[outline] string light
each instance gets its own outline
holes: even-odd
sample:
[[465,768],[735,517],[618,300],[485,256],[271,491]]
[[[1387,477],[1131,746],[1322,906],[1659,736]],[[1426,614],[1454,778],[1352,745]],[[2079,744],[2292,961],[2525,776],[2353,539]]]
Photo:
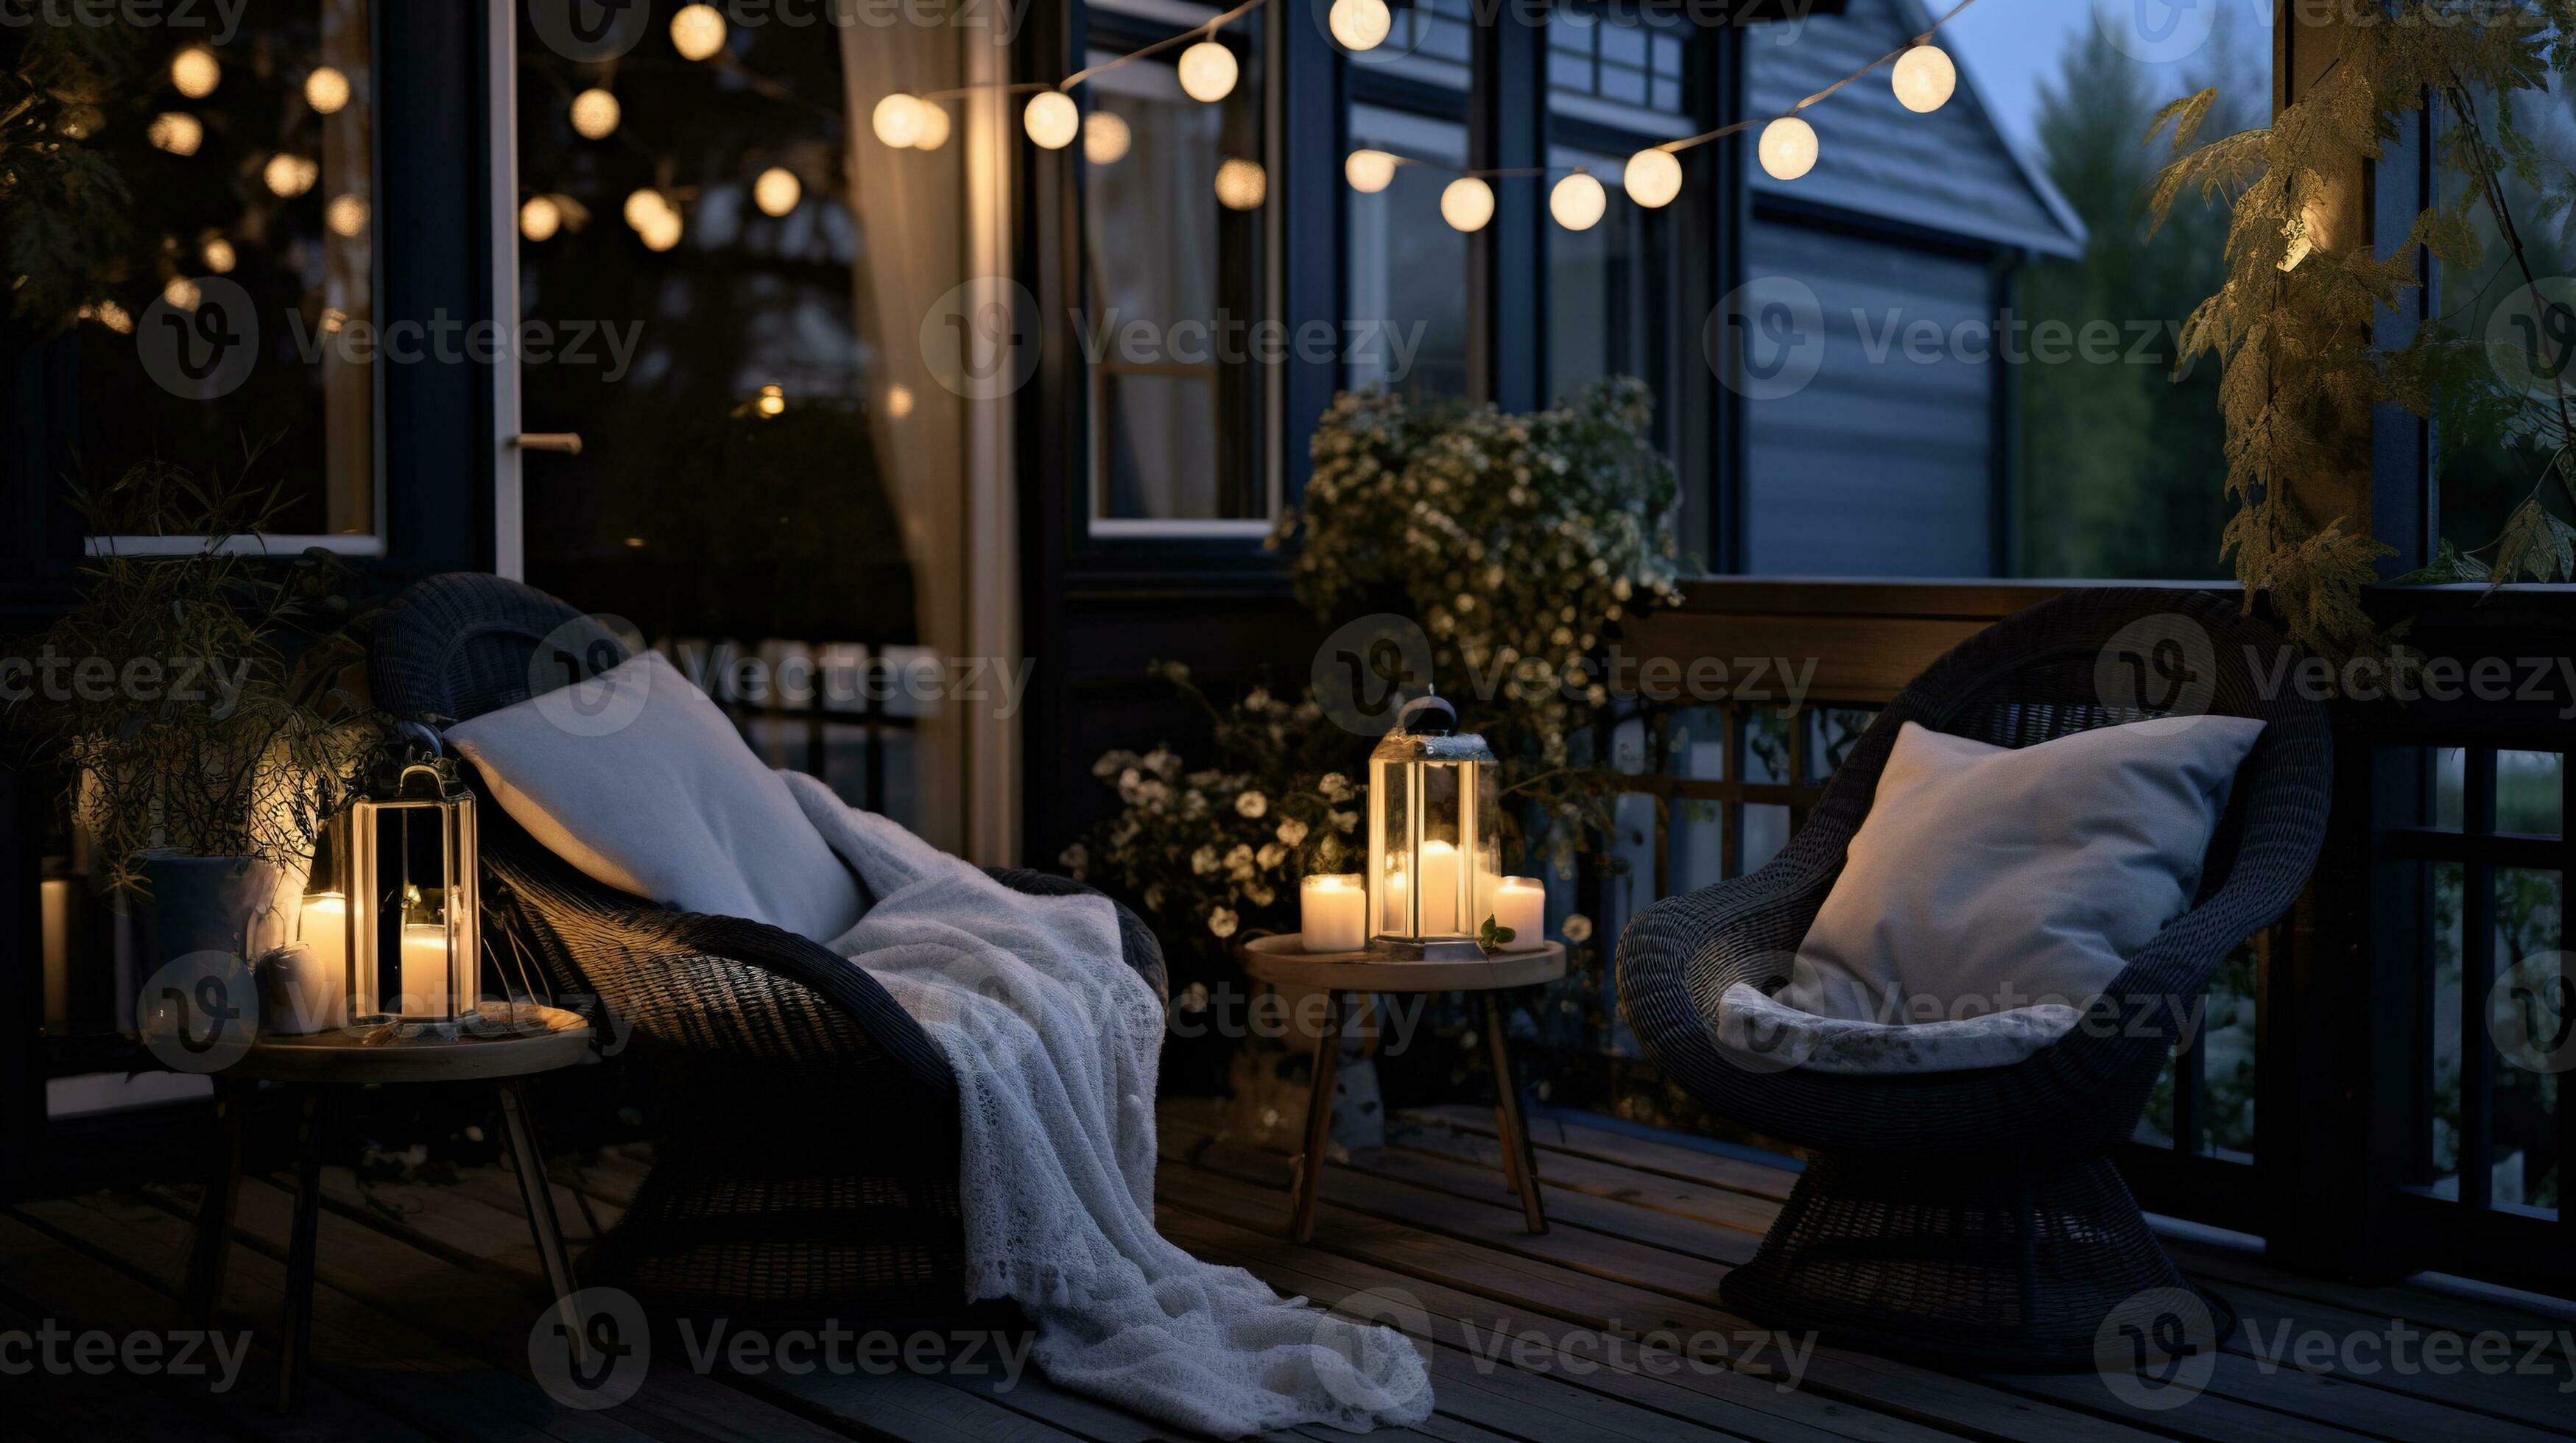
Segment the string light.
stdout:
[[112,300],[102,299],[93,306],[84,306],[79,313],[82,319],[93,319],[110,330],[119,334],[130,334],[133,328],[132,318],[124,308]]
[[1798,179],[1811,171],[1819,156],[1818,138],[1812,126],[1802,118],[1793,115],[1776,118],[1763,129],[1758,146],[1758,158],[1763,169],[1774,178],[1785,181]]
[[308,105],[316,114],[329,115],[337,113],[347,105],[352,95],[352,85],[347,75],[331,65],[318,66],[307,77],[302,91]]
[[357,195],[345,193],[335,197],[328,203],[325,213],[326,224],[333,233],[344,238],[355,238],[365,230],[370,214],[370,209],[366,201]]
[[565,217],[561,208],[551,197],[540,195],[531,198],[521,206],[519,218],[521,233],[529,241],[543,243],[559,233]]
[[753,185],[753,199],[759,210],[772,217],[783,217],[795,209],[801,199],[802,189],[800,180],[794,173],[782,167],[771,167],[760,174]]
[[1114,164],[1128,154],[1132,145],[1132,131],[1125,119],[1114,112],[1095,111],[1084,119],[1083,136],[1085,158],[1093,165],[1106,166]]
[[202,300],[202,291],[193,281],[183,276],[174,276],[166,283],[162,296],[175,309],[194,311]]
[[1599,222],[1606,211],[1607,199],[1604,187],[1589,173],[1577,171],[1559,180],[1550,193],[1550,212],[1557,223],[1570,231],[1585,231]]
[[1631,156],[1623,171],[1623,188],[1635,204],[1649,208],[1659,208],[1670,203],[1677,197],[1683,182],[1683,171],[1680,161],[1669,151],[1650,147]]
[[673,209],[668,200],[658,191],[648,187],[631,192],[623,205],[622,216],[628,225],[640,233],[645,232],[657,218],[671,213]]
[[193,45],[180,50],[173,58],[170,71],[171,84],[180,94],[190,99],[201,99],[211,94],[220,83],[222,67],[209,49]]
[[694,3],[684,7],[673,16],[669,31],[674,47],[684,59],[694,62],[707,60],[725,47],[727,24],[722,14],[711,4]]
[[1489,222],[1495,209],[1494,193],[1486,181],[1478,177],[1466,176],[1452,181],[1442,192],[1440,207],[1444,220],[1455,229],[1464,232],[1475,232]]
[[648,249],[655,252],[666,252],[677,246],[683,236],[684,226],[682,219],[676,211],[667,211],[650,219],[640,231],[641,239]]
[[235,249],[228,239],[220,236],[212,236],[204,241],[200,249],[201,259],[208,270],[216,274],[229,274],[235,267],[238,258]]
[[1079,132],[1081,119],[1078,107],[1069,96],[1058,90],[1038,92],[1028,103],[1024,111],[1024,123],[1031,140],[1043,148],[1058,151],[1070,144]]
[[761,416],[773,418],[782,414],[787,409],[782,386],[775,382],[761,386],[755,408]]
[[282,152],[268,160],[263,172],[264,183],[276,195],[282,198],[291,198],[302,195],[311,188],[318,178],[318,164],[309,158]]
[[1914,46],[1899,57],[1892,70],[1891,83],[1895,96],[1907,109],[1916,113],[1929,113],[1939,109],[1951,99],[1956,87],[1957,71],[1951,57],[1937,45],[1925,43]]
[[887,415],[892,419],[900,420],[910,415],[915,408],[916,398],[912,388],[902,383],[892,383],[887,388],[885,398]]
[[1206,103],[1220,102],[1233,92],[1239,78],[1239,66],[1231,50],[1220,42],[1210,39],[1192,45],[1182,52],[1176,67],[1178,80],[1184,92],[1194,99]]
[[1373,50],[1385,41],[1391,31],[1392,15],[1384,0],[1335,0],[1328,14],[1328,27],[1335,41],[1348,50],[1358,52]]
[[1259,208],[1266,199],[1267,185],[1266,171],[1258,162],[1238,157],[1221,162],[1214,179],[1214,190],[1221,205],[1231,210],[1247,211]]
[[882,143],[898,149],[912,147],[923,131],[925,103],[911,94],[899,92],[884,96],[874,107],[871,116],[872,130]]
[[166,152],[183,157],[194,155],[201,146],[204,132],[202,123],[193,115],[183,112],[165,112],[156,116],[148,125],[146,133],[150,143]]
[[1382,192],[1392,183],[1397,165],[1397,157],[1384,151],[1364,148],[1352,151],[1345,161],[1345,178],[1355,191],[1372,194]]
[[913,143],[915,148],[924,151],[935,151],[942,147],[951,134],[951,118],[943,105],[923,101],[919,108],[920,129]]
[[616,131],[622,118],[622,108],[616,97],[605,89],[590,88],[575,96],[570,107],[570,120],[576,132],[586,139],[596,140],[605,139]]

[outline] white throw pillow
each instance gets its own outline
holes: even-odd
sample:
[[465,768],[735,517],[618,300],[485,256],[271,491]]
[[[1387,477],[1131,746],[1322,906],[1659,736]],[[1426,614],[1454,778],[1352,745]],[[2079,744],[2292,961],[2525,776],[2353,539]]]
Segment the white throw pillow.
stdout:
[[506,813],[541,843],[596,881],[682,910],[762,921],[822,943],[840,936],[859,920],[866,907],[857,882],[804,815],[780,774],[764,766],[720,710],[660,654],[648,651],[599,676],[448,728],[446,739],[475,766]]
[[1899,1024],[1954,1020],[2043,1003],[2083,1009],[2164,926],[2187,910],[2199,884],[2203,857],[2240,765],[2264,726],[2259,720],[2204,714],[2099,728],[2014,750],[1903,724],[1840,874],[1798,951],[1792,981],[1775,999],[1818,1016]]

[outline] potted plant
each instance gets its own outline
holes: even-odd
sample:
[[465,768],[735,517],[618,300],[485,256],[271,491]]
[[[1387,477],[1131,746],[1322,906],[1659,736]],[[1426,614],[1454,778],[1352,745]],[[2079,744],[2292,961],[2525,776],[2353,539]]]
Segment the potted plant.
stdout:
[[255,453],[240,476],[199,478],[178,466],[145,462],[103,488],[74,494],[93,541],[74,608],[24,645],[9,720],[40,758],[60,767],[94,882],[121,898],[149,896],[153,926],[149,957],[156,965],[193,952],[267,948],[291,939],[319,819],[334,807],[379,734],[373,716],[338,680],[363,653],[347,632],[342,566],[325,551],[278,556],[265,543],[289,500],[280,484],[249,482]]

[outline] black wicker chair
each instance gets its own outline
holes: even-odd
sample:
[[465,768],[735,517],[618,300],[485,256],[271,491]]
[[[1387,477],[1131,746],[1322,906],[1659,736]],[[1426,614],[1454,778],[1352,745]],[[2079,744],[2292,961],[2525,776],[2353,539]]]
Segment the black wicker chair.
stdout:
[[[870,976],[807,939],[750,920],[678,913],[593,881],[552,854],[489,803],[480,809],[488,936],[532,960],[559,999],[593,999],[654,1082],[666,1125],[649,1174],[624,1216],[581,1260],[585,1282],[611,1282],[670,1309],[793,1318],[859,1306],[875,1316],[932,1317],[956,1312],[963,1299],[956,1084],[943,1054]],[[373,643],[370,672],[377,705],[394,715],[438,725],[471,718],[626,661],[627,647],[575,608],[531,588],[487,575],[454,573],[418,582],[386,609]],[[1159,945],[1142,921],[1120,907],[1125,959],[1161,993],[1167,984]],[[1040,896],[1087,890],[1073,881],[1015,869],[994,871],[1009,886]]]
[[[2331,742],[2320,705],[2262,691],[2252,664],[2274,665],[2282,641],[2226,598],[2193,592],[2087,588],[2017,613],[1954,649],[1909,686],[1854,746],[1804,828],[1772,862],[1751,875],[1652,905],[1625,930],[1617,963],[1623,1012],[1650,1056],[1704,1104],[1813,1155],[1754,1259],[1725,1277],[1721,1294],[1731,1309],[1766,1326],[1817,1330],[1848,1345],[1978,1365],[2077,1369],[2094,1367],[2097,1333],[2116,1308],[2154,1290],[2187,1287],[2148,1229],[2107,1153],[2132,1135],[2186,1010],[2237,944],[2283,915],[2300,892],[2325,835]],[[2264,719],[2268,725],[2238,775],[2194,904],[2129,961],[2088,1023],[2015,1066],[1896,1077],[1747,1069],[1729,1062],[1709,1030],[1721,994],[1736,981],[1775,991],[1838,873],[1902,722],[2016,748],[2150,713],[2105,705],[2095,675],[2108,642],[2140,621],[2152,629],[2206,632],[2216,675],[2206,711]],[[2224,1334],[2233,1312],[2211,1296],[2211,1322]]]

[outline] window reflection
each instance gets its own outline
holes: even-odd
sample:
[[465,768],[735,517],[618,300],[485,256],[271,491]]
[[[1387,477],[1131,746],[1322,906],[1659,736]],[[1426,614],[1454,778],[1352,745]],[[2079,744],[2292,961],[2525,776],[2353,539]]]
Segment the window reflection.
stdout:
[[1350,359],[1347,382],[1353,386],[1381,385],[1401,394],[1464,395],[1468,385],[1467,236],[1439,222],[1441,192],[1467,160],[1466,131],[1459,123],[1371,105],[1354,105],[1350,125],[1351,146],[1381,150],[1426,164],[1397,166],[1392,182],[1381,192],[1349,194],[1348,294],[1353,322],[1420,338],[1409,368],[1385,347],[1356,347]]

